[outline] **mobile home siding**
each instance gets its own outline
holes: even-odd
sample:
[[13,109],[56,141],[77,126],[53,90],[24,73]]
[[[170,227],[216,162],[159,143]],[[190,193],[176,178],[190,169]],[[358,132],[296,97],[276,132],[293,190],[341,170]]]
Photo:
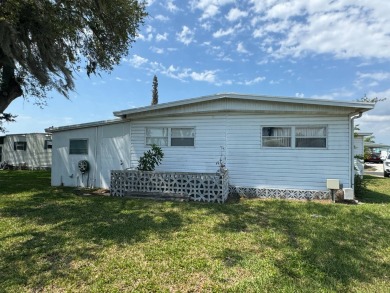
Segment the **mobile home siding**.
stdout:
[[[281,116],[238,115],[229,117],[227,148],[227,164],[232,185],[261,188],[295,188],[321,190],[326,190],[326,179],[338,177],[345,187],[350,186],[350,177],[348,171],[348,140],[344,139],[348,136],[348,128],[349,122],[347,117],[313,117]],[[304,149],[296,148],[269,148],[261,146],[261,126],[298,126],[308,126],[327,126],[327,149],[318,149],[310,148]]]
[[[146,128],[194,128],[195,132],[194,146],[162,146],[164,157],[161,164],[156,167],[156,171],[179,172],[217,172],[220,158],[226,159],[226,166],[229,171],[229,181],[231,185],[241,187],[312,190],[326,191],[326,179],[339,179],[343,187],[352,187],[352,174],[351,115],[369,110],[373,105],[327,101],[263,97],[226,94],[199,98],[127,110],[113,113],[120,119],[106,123],[104,121],[52,129],[53,133],[53,163],[56,167],[52,173],[52,185],[61,184],[75,186],[84,184],[109,188],[109,171],[119,169],[136,169],[140,158],[150,147],[146,142]],[[261,127],[274,127],[277,126],[293,127],[300,126],[317,126],[326,127],[326,148],[282,148],[262,147]],[[88,155],[69,155],[69,142],[70,138],[87,138],[89,142]],[[87,183],[80,179],[80,173],[77,169],[77,163],[84,159],[89,160],[91,167]]]
[[[12,165],[16,166],[25,165],[30,168],[45,167],[50,167],[52,163],[51,157],[52,155],[52,149],[46,148],[45,150],[45,140],[51,140],[51,135],[45,134],[33,133],[28,134],[14,135],[6,135],[4,138],[4,143],[2,146],[2,160],[7,162]],[[26,142],[26,150],[15,150],[14,144],[18,142]]]
[[[220,113],[215,115],[193,115],[189,118],[183,117],[175,117],[162,120],[157,118],[153,119],[137,120],[131,124],[132,140],[131,168],[136,168],[139,158],[150,147],[145,144],[145,128],[150,127],[194,127],[196,132],[195,147],[162,147],[164,158],[161,165],[155,169],[159,171],[196,172],[216,172],[218,168],[217,164],[221,155],[221,146],[225,149],[226,162],[229,173],[231,185],[250,187],[285,188],[298,188],[326,190],[326,179],[338,178],[346,188],[351,184],[348,169],[348,139],[348,117],[302,117],[291,115],[286,116],[258,115]],[[319,149],[265,148],[261,147],[261,126],[270,126],[278,126],[309,126],[318,125],[327,127],[327,149]]]
[[[53,133],[53,165],[57,167],[52,169],[52,174],[51,183],[55,186],[61,185],[70,186],[93,187],[99,187],[108,188],[110,180],[110,170],[115,169],[121,169],[130,164],[130,151],[131,147],[130,138],[130,128],[129,123],[116,123],[104,125],[71,130],[64,132]],[[88,139],[88,154],[69,154],[69,141],[72,139]],[[89,164],[89,171],[83,175],[78,168],[78,163],[82,160],[87,160]]]

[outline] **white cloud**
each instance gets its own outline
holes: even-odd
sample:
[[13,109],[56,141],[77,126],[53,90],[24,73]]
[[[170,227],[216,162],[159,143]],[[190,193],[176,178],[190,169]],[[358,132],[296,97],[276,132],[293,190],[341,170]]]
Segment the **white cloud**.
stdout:
[[202,14],[201,19],[205,19],[214,17],[215,16],[220,13],[220,8],[228,4],[233,3],[236,1],[234,0],[194,0],[190,2],[192,9],[197,9],[202,10]]
[[390,80],[390,72],[372,72],[368,73],[356,72],[357,78],[354,83],[355,87],[359,89],[363,89],[370,88],[380,85],[380,82],[386,81]]
[[213,37],[216,38],[218,38],[230,35],[234,33],[235,31],[235,29],[231,27],[226,30],[219,29],[219,30],[213,33]]
[[123,59],[132,65],[133,67],[138,68],[142,66],[143,65],[148,62],[148,59],[146,58],[144,58],[138,55],[133,55],[131,59],[127,60],[128,59]]
[[150,50],[158,54],[162,54],[164,53],[164,49],[163,48],[153,47],[154,46],[150,47]]
[[181,32],[176,34],[177,38],[178,41],[184,43],[185,45],[189,45],[192,41],[193,43],[194,36],[194,32],[190,30],[187,26],[183,26]]
[[156,36],[156,40],[157,42],[162,41],[166,41],[168,37],[168,33],[163,33],[165,34],[157,34]]
[[377,0],[367,1],[363,0],[357,1],[348,0],[328,1],[314,0],[316,1],[297,0],[283,1],[279,0],[263,1],[251,0],[252,10],[258,14],[252,21],[254,28],[252,35],[258,38],[267,38],[272,41],[273,52],[271,56],[279,58],[290,57],[301,57],[307,54],[329,54],[341,59],[356,58],[390,58],[390,24],[388,15],[390,14],[390,3]]
[[247,80],[243,82],[238,82],[238,84],[248,85],[252,85],[257,84],[265,80],[267,78],[263,77],[257,77],[251,80]]
[[245,48],[242,42],[239,42],[237,46],[237,52],[247,54],[249,53],[249,51],[245,49]]
[[166,4],[166,8],[171,12],[173,12],[171,13],[175,12],[179,10],[177,6],[174,4],[174,0],[168,0]]
[[248,12],[240,10],[241,9],[236,8],[232,8],[229,12],[225,19],[227,19],[232,22],[244,17],[248,16]]
[[159,14],[160,15],[156,15],[155,18],[156,19],[160,21],[165,22],[169,20],[169,17]]
[[216,71],[214,70],[205,70],[207,71],[199,72],[191,72],[191,74],[190,75],[193,80],[198,81],[205,81],[210,83],[214,83],[216,80]]
[[358,72],[357,74],[358,78],[363,79],[369,79],[378,81],[389,80],[390,78],[390,72],[382,72],[364,73]]

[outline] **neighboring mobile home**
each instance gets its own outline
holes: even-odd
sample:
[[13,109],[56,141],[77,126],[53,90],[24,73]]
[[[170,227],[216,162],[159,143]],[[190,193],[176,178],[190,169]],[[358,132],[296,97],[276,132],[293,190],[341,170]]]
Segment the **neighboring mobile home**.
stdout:
[[27,168],[31,169],[40,168],[51,168],[52,148],[52,138],[50,133],[27,133],[25,134],[11,134],[3,136],[0,136],[0,162],[5,162],[17,168]]
[[[352,188],[354,183],[353,149],[354,133],[354,119],[360,117],[362,113],[373,108],[374,104],[358,102],[340,102],[329,100],[276,97],[234,94],[219,94],[114,112],[119,119],[68,126],[50,128],[45,130],[53,134],[53,154],[52,185],[79,186],[88,186],[110,188],[110,170],[136,168],[139,159],[152,143],[160,145],[164,153],[164,159],[155,171],[186,172],[216,172],[218,168],[216,162],[223,158],[229,173],[229,181],[230,185],[246,192],[258,194],[259,190],[289,191],[289,195],[278,192],[272,194],[302,198],[301,194],[327,192],[327,179],[338,179],[343,187]],[[84,160],[89,162],[88,172],[81,173],[78,168],[79,163]]]
[[372,136],[374,134],[372,133],[355,132],[354,135],[354,159],[355,173],[358,175],[363,176],[364,174],[364,138],[368,136]]

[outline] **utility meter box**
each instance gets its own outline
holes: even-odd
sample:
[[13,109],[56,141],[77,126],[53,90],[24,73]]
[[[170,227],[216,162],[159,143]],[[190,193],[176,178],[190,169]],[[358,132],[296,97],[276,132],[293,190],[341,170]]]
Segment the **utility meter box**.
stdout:
[[327,189],[337,190],[340,189],[340,183],[339,179],[327,179]]

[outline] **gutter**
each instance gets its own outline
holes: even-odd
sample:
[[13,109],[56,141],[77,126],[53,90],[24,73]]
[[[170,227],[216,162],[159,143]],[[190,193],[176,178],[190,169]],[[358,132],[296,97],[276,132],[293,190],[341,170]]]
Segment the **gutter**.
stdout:
[[350,139],[349,137],[350,142],[350,146],[349,150],[350,154],[349,156],[350,170],[350,177],[351,187],[354,191],[354,176],[355,172],[354,167],[354,152],[353,150],[354,146],[353,141],[354,143],[354,120],[359,118],[362,117],[363,112],[361,111],[357,113],[356,112],[349,115],[350,123]]

